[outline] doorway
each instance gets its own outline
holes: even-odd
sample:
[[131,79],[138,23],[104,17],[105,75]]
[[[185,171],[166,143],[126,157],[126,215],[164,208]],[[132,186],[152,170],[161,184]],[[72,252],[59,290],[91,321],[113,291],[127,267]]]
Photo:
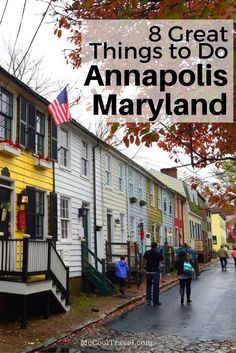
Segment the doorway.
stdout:
[[2,186],[0,186],[0,236],[4,238],[5,239],[10,238],[11,234],[11,190]]

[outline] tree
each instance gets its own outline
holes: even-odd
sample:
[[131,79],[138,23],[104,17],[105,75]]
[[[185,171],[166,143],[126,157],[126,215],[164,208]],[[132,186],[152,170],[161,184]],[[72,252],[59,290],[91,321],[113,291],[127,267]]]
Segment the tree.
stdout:
[[[1,65],[10,73],[26,84],[28,86],[34,91],[48,99],[53,98],[68,84],[61,80],[54,79],[52,75],[46,72],[46,69],[44,65],[44,57],[42,56],[38,57],[34,56],[32,50],[24,57],[25,52],[24,48],[20,45],[14,49],[10,42],[5,44],[4,57],[1,58]],[[75,93],[76,81],[70,85],[69,92],[74,96],[73,102],[71,102],[71,107],[75,104],[77,99]]]
[[[90,19],[157,19],[229,19],[235,17],[234,1],[230,0],[176,0],[172,1],[166,0],[121,0],[117,1],[111,0],[93,0],[79,1],[73,0],[68,3],[61,0],[55,0],[53,3],[53,10],[52,14],[57,20],[57,27],[54,33],[60,38],[63,30],[67,30],[70,34],[70,40],[75,44],[76,48],[69,53],[68,59],[74,67],[80,66],[80,44],[81,40],[80,25],[81,18]],[[144,144],[149,147],[154,144],[171,153],[172,158],[177,162],[181,160],[181,153],[187,154],[190,158],[190,166],[202,168],[210,164],[215,164],[218,169],[223,161],[236,161],[236,144],[232,142],[236,139],[236,123],[218,124],[213,123],[209,124],[179,124],[166,126],[162,124],[138,123],[128,123],[120,125],[119,123],[114,123],[110,125],[110,137],[112,138],[118,131],[121,127],[124,133],[123,137],[123,141],[127,147],[134,142],[137,145]],[[236,188],[234,188],[234,192],[236,196]]]
[[219,168],[215,169],[213,178],[209,180],[209,178],[204,178],[206,179],[191,176],[186,179],[186,181],[192,184],[192,188],[199,190],[203,196],[207,198],[209,205],[214,205],[229,210],[236,209],[236,161],[226,161],[221,164]]

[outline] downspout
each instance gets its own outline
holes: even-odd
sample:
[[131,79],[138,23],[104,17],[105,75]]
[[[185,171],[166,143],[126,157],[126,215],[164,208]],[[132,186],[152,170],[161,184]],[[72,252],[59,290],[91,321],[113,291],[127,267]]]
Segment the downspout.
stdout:
[[[99,139],[94,147],[93,145],[93,181],[94,205],[94,250],[96,257],[97,255],[97,221],[96,204],[97,199],[96,196],[96,165],[95,154],[95,150],[99,145]],[[97,266],[97,261],[96,264]]]

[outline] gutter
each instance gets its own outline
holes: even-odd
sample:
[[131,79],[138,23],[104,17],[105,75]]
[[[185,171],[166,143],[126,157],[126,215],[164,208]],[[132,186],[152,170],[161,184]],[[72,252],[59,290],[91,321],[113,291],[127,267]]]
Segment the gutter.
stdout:
[[[100,144],[98,139],[96,145],[94,145],[92,149],[93,151],[93,188],[94,214],[94,250],[96,257],[97,255],[97,221],[96,204],[97,199],[96,194],[96,165],[95,154],[95,150]],[[95,262],[96,264],[96,268],[97,266],[97,262]]]

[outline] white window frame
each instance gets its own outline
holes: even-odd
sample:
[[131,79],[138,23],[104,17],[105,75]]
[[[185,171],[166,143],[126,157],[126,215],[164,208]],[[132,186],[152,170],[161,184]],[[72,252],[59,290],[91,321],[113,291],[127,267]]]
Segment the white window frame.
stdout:
[[158,209],[160,209],[161,211],[162,207],[160,206],[162,206],[161,201],[162,200],[161,195],[161,189],[162,188],[158,187],[157,201],[157,205]]
[[[82,140],[81,143],[81,175],[84,177],[89,178],[89,147],[88,143]],[[86,168],[87,174],[85,171]]]
[[172,201],[172,197],[170,195],[169,198],[169,214],[172,215],[173,213]]
[[128,176],[129,182],[129,196],[131,197],[135,196],[134,193],[134,173],[132,169],[130,169],[129,172]]
[[138,198],[139,200],[143,200],[143,177],[142,175],[138,175],[138,180],[139,178],[138,183]]
[[[60,143],[59,148],[59,166],[64,169],[70,169],[70,160],[71,156],[70,141],[70,134],[68,130],[63,128],[60,128],[60,132],[59,143]],[[61,155],[63,149],[64,150],[67,152],[67,165],[64,165],[64,163],[62,163],[62,159]],[[63,145],[62,144],[62,140],[61,135],[62,131],[66,133],[67,135],[67,146]]]
[[124,193],[125,187],[125,175],[124,170],[125,172],[124,164],[120,163],[119,164],[119,191],[123,193]]
[[[60,195],[60,202],[59,206],[60,218],[60,238],[61,242],[70,242],[71,238],[70,235],[71,223],[70,225],[71,213],[71,200],[68,196],[62,195]],[[62,217],[61,214],[61,203],[62,199],[68,201],[68,217]],[[68,236],[65,238],[62,237],[62,221],[66,221],[67,227]]]
[[154,196],[155,186],[153,182],[150,182],[150,206],[153,207],[154,207]]
[[112,156],[108,154],[105,154],[105,185],[110,188],[112,187]]
[[167,199],[166,194],[164,194],[163,199],[163,212],[166,213],[167,211]]
[[130,216],[130,235],[131,239],[135,239],[136,235],[136,225],[135,218],[134,216]]

